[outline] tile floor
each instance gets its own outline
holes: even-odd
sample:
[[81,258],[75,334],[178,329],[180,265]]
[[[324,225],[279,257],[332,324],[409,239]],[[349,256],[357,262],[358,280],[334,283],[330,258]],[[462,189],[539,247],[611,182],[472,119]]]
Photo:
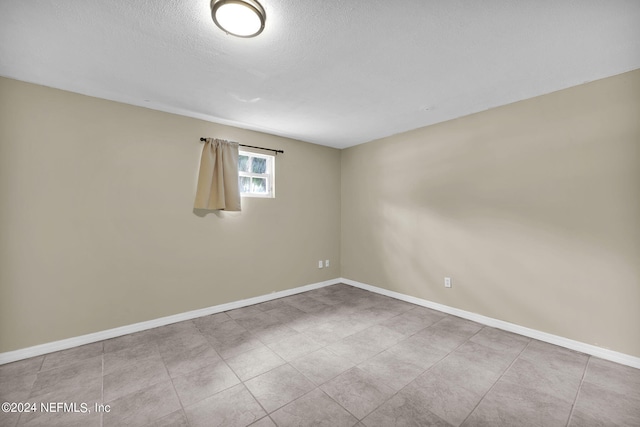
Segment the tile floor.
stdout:
[[[0,366],[0,401],[58,404],[86,403],[90,413],[62,412],[0,413],[0,426],[301,426],[306,425],[337,426],[640,426],[640,370],[627,367],[345,285],[335,285],[297,295]],[[109,406],[110,412],[96,412],[94,404]]]

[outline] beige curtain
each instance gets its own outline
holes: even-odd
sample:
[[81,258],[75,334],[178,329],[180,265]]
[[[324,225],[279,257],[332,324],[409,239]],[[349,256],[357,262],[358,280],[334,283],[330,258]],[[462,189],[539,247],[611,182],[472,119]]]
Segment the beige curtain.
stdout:
[[241,202],[238,178],[238,143],[217,139],[207,138],[204,144],[201,159],[197,189],[194,207],[198,209],[235,211],[241,211]]

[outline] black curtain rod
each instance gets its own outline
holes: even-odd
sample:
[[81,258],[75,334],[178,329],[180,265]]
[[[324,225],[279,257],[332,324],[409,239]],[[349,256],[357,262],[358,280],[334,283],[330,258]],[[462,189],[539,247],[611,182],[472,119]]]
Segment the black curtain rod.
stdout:
[[[239,144],[239,146],[263,150],[275,152],[276,154],[279,153],[284,153],[284,151],[282,150],[273,149],[255,146],[247,145],[243,144]],[[205,140],[206,142],[206,138],[202,137],[201,136],[200,141],[204,142]]]

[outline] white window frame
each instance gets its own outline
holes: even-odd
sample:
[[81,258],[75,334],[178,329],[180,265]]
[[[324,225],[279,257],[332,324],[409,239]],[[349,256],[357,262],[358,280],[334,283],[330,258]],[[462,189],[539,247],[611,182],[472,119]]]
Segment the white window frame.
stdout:
[[267,183],[267,192],[265,193],[242,192],[242,188],[240,187],[241,197],[270,198],[275,198],[275,155],[270,155],[248,151],[239,150],[239,155],[257,158],[261,158],[266,159],[266,172],[262,174],[250,172],[246,172],[238,171],[239,175],[238,185],[240,186],[240,177],[247,177],[251,178],[255,177],[260,178],[265,178]]

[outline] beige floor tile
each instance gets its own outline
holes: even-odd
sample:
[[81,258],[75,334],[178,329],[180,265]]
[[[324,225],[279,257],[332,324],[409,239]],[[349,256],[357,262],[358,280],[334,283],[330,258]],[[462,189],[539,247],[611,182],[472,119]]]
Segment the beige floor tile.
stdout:
[[410,426],[422,426],[449,427],[452,426],[430,411],[423,405],[421,401],[410,395],[400,393],[391,398],[364,419],[362,425],[369,427]]
[[311,338],[301,333],[297,333],[295,334],[283,339],[268,345],[272,350],[285,360],[290,361],[304,355],[312,352],[322,347],[322,345]]
[[571,408],[571,404],[559,400],[553,396],[533,391],[524,387],[502,382],[498,382],[484,398],[462,425],[466,427],[476,426],[507,427],[520,426],[524,427],[537,426],[554,427],[566,426],[568,421]]
[[365,371],[355,367],[338,376],[332,380],[322,385],[320,388],[339,404],[360,420],[374,410],[388,399],[396,392]]
[[233,371],[222,361],[217,361],[212,364],[205,366],[187,374],[173,379],[173,383],[183,405],[188,406],[224,390],[240,383],[240,381]]
[[46,370],[74,363],[101,355],[103,352],[103,342],[98,342],[89,344],[45,355],[45,357],[40,370]]
[[263,347],[248,351],[232,358],[227,359],[227,363],[240,379],[244,381],[254,377],[286,363],[283,359],[267,347]]
[[356,365],[352,362],[325,349],[320,349],[300,357],[289,363],[316,385],[320,385],[332,379]]
[[151,424],[155,424],[155,420],[160,420],[176,411],[181,410],[181,405],[170,380],[166,380],[129,394],[121,396],[114,400],[106,402],[109,406],[109,412],[105,412],[103,418],[104,427],[119,426],[145,426]]
[[262,408],[246,389],[244,385],[240,384],[229,389],[225,390],[184,409],[191,427],[242,427],[247,426],[257,421],[266,416],[266,414]]
[[612,390],[608,387],[603,387],[589,383],[583,383],[581,390],[572,415],[570,426],[578,427],[583,426],[640,426],[640,399],[632,394],[621,393]]
[[380,426],[402,425],[503,426],[640,426],[640,370],[624,366],[340,283],[256,305],[185,321],[0,366],[0,401],[60,402],[111,405],[111,412],[86,414],[71,413],[26,414],[0,413],[0,426],[26,426],[237,426],[273,427],[277,425]]
[[276,368],[270,371],[253,378],[245,382],[247,388],[267,412],[271,413],[282,406],[303,395],[315,388],[314,384],[288,364]]
[[355,425],[358,421],[355,417],[330,398],[323,391],[316,389],[290,403],[271,414],[271,416],[280,427],[297,426],[338,427],[350,427]]

